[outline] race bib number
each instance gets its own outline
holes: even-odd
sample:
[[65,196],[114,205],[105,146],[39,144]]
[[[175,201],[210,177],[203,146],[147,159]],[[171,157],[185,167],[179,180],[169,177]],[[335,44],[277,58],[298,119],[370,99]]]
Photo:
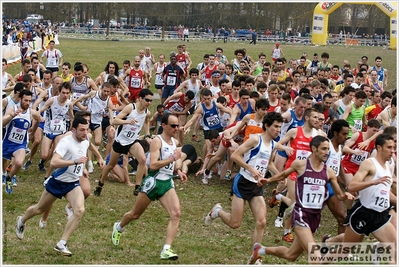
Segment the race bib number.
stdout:
[[131,83],[130,84],[132,88],[134,88],[139,89],[140,87],[141,80],[140,78],[136,78],[132,77],[131,79]]
[[77,99],[83,95],[82,93],[78,93],[74,92],[72,95],[74,99]]
[[55,119],[50,121],[50,128],[52,132],[57,133],[62,133],[66,131],[66,125],[63,120],[59,119]]
[[176,77],[174,76],[169,76],[168,75],[166,84],[169,86],[175,86],[176,84]]
[[13,127],[8,137],[8,140],[14,143],[21,144],[22,144],[25,138],[27,131],[27,130],[22,129]]
[[310,151],[301,150],[297,150],[296,155],[296,159],[303,160],[307,159],[308,157],[311,153]]
[[156,74],[155,79],[155,84],[158,85],[163,85],[163,82],[162,75],[158,74]]
[[260,156],[255,162],[255,169],[261,172],[262,173],[262,177],[264,177],[266,173],[270,157],[270,153],[260,152]]
[[375,200],[373,204],[374,208],[373,209],[377,211],[381,212],[389,208],[390,204],[389,197],[389,191],[384,190],[382,189],[381,191],[375,192],[374,197]]
[[208,126],[211,127],[218,125],[220,122],[219,117],[217,115],[213,115],[211,116],[206,118]]
[[362,120],[354,120],[354,127],[357,131],[361,131],[362,129]]
[[[350,161],[358,165],[359,165],[368,157],[368,153],[369,152],[365,151],[360,155],[352,154]],[[358,150],[356,149],[356,151],[360,151]]]
[[305,184],[304,186],[302,198],[302,203],[303,207],[307,208],[316,209],[321,209],[322,207],[323,201],[324,203],[325,187],[323,186],[315,185],[311,185]]
[[83,174],[83,164],[74,164],[76,165],[72,166],[73,167],[72,171],[75,175],[80,176],[84,175]]
[[175,103],[171,108],[172,111],[177,112],[182,112],[183,111],[183,107],[182,107],[177,103]]

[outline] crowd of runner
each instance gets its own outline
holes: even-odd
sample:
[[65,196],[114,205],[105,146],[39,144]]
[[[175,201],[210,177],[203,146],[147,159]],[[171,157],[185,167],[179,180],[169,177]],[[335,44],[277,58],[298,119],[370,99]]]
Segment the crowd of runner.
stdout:
[[[65,208],[69,220],[55,250],[66,256],[72,256],[66,243],[84,213],[84,201],[91,193],[88,177],[97,165],[102,170],[93,194],[100,197],[108,178],[132,186],[136,199],[134,205],[112,228],[112,243],[118,247],[124,227],[132,221],[138,219],[152,201],[159,200],[170,216],[165,242],[159,258],[175,260],[179,256],[170,248],[178,229],[181,210],[179,200],[174,188],[174,177],[186,182],[188,172],[194,164],[201,166],[194,171],[204,185],[212,185],[212,176],[231,182],[231,207],[230,212],[217,203],[205,217],[205,225],[209,225],[218,217],[231,228],[240,228],[246,200],[254,216],[255,227],[251,243],[252,253],[249,264],[259,264],[263,255],[273,255],[293,261],[315,241],[313,235],[319,226],[322,210],[326,204],[338,222],[337,237],[323,236],[323,242],[361,242],[364,235],[372,233],[379,242],[396,242],[396,134],[397,120],[396,89],[388,88],[388,70],[382,66],[382,57],[363,56],[356,62],[343,61],[342,66],[326,52],[308,57],[307,52],[287,60],[278,42],[271,51],[250,56],[243,47],[235,50],[230,61],[221,47],[204,55],[202,62],[193,62],[185,45],[177,45],[177,52],[154,56],[149,46],[139,51],[132,61],[127,59],[120,64],[109,60],[100,74],[89,77],[87,62],[66,62],[61,51],[55,48],[52,40],[42,54],[33,53],[23,58],[20,73],[7,74],[7,59],[2,60],[3,185],[9,195],[17,184],[17,173],[35,166],[43,173],[45,190],[39,202],[27,209],[24,215],[18,217],[16,231],[18,238],[22,239],[26,221],[36,215],[42,214],[39,226],[45,227],[53,201],[64,196],[69,201]],[[266,223],[266,207],[280,206],[274,227],[282,228],[282,240],[292,243],[291,248],[261,246]],[[265,201],[262,185],[278,181],[270,200]],[[153,84],[161,100],[153,115],[149,109],[154,99]],[[185,138],[201,144],[201,152],[192,145],[183,142]],[[129,165],[135,170],[135,182],[130,182]],[[40,147],[40,160],[34,158]]]

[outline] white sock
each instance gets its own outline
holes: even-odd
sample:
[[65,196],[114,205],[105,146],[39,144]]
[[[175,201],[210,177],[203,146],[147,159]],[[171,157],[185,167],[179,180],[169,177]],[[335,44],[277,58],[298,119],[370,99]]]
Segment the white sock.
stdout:
[[219,211],[223,209],[221,208],[216,208],[212,213],[212,217],[215,218],[219,217]]
[[284,235],[285,235],[291,232],[291,230],[289,229],[284,229]]
[[162,251],[163,252],[171,248],[171,245],[167,244],[165,244]]
[[259,248],[258,254],[261,255],[266,255],[266,246],[262,246],[260,250]]
[[124,229],[120,226],[120,223],[118,223],[116,227],[116,228],[119,232],[123,232]]
[[283,195],[279,193],[279,194],[276,195],[276,199],[280,201],[281,201]]
[[57,244],[57,246],[65,246],[67,242],[66,240],[61,239]]
[[88,162],[88,166],[92,166],[93,164],[92,160],[89,160]]

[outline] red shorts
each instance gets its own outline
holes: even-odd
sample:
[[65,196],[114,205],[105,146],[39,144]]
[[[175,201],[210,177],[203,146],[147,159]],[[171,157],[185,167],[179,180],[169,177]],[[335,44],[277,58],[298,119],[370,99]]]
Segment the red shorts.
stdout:
[[224,138],[224,134],[222,134],[221,138],[222,142],[221,143],[224,147],[228,148],[232,146],[230,141],[225,140]]
[[137,98],[138,100],[139,96],[141,89],[131,89],[129,88],[130,95],[128,99],[131,100],[133,100],[133,103]]
[[289,175],[289,179],[293,180],[291,181],[296,181],[297,179],[297,174],[298,173],[294,172]]
[[342,168],[343,166],[344,173],[349,174],[355,175],[355,174],[359,169],[360,166],[355,164],[349,164],[345,161],[342,161],[341,164]]

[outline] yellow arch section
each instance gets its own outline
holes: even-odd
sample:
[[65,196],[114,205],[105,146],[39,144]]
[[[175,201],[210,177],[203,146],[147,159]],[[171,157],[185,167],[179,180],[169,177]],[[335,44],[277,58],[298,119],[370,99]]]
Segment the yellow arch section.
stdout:
[[[312,39],[312,45],[326,45],[328,37],[327,28],[328,30],[328,21],[329,15],[333,12],[344,3],[340,2],[321,2],[315,7],[313,16]],[[396,51],[397,41],[397,2],[346,2],[346,4],[374,4],[383,11],[386,15],[390,17],[390,48]]]

